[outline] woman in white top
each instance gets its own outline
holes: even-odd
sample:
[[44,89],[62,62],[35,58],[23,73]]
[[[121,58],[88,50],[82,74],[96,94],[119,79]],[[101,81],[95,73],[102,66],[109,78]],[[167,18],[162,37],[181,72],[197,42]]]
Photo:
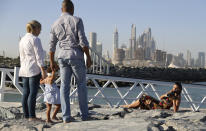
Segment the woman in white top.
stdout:
[[44,64],[44,51],[43,51],[40,39],[38,37],[41,31],[41,25],[38,21],[34,20],[33,20],[26,25],[27,32],[23,38],[21,40],[19,44],[20,59],[21,65],[19,73],[19,76],[22,77],[23,81],[23,86],[24,90],[22,100],[22,104],[24,115],[24,117],[29,119],[29,121],[36,120],[40,120],[36,118],[35,110],[36,102],[36,97],[38,92],[41,76],[44,80],[45,76],[45,72],[43,68]]

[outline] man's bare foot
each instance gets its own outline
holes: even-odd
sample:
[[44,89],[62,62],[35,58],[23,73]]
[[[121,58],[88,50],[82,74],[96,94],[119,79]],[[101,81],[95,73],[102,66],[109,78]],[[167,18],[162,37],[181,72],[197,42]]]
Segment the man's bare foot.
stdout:
[[29,121],[36,121],[41,122],[45,122],[45,121],[39,118],[29,118]]
[[63,121],[64,124],[70,123],[72,121]]
[[64,119],[63,122],[64,124],[73,122],[77,121],[72,117],[71,116],[70,120],[65,121]]

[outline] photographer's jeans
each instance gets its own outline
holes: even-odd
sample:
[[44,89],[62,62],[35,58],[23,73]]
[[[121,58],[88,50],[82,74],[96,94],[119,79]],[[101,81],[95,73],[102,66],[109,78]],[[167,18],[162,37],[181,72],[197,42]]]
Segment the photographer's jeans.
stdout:
[[40,83],[41,74],[31,77],[22,77],[23,81],[23,90],[22,105],[25,119],[26,118],[35,118],[36,116],[35,112],[36,102],[36,98],[38,91]]
[[80,60],[76,59],[75,60],[67,59],[58,59],[58,61],[60,68],[60,73],[61,81],[60,94],[61,104],[63,119],[66,123],[67,122],[71,121],[70,101],[70,86],[72,73],[75,77],[76,83],[77,83],[78,95],[79,105],[81,113],[82,120],[86,120],[88,117],[88,100],[87,96],[86,77],[86,68],[84,60]]

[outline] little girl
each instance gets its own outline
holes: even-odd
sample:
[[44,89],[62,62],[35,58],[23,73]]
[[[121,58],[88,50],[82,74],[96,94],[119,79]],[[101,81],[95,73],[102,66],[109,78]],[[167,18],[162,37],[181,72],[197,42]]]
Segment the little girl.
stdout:
[[[40,82],[41,84],[45,84],[44,101],[45,103],[46,101],[47,111],[47,118],[46,122],[50,123],[54,122],[52,120],[59,120],[56,116],[61,106],[60,101],[60,90],[57,86],[54,81],[55,79],[55,71],[52,71],[50,67],[47,70],[47,76],[46,78],[41,80]],[[56,107],[53,113],[52,118],[52,119],[51,121],[50,114],[52,106],[52,104],[56,105]]]

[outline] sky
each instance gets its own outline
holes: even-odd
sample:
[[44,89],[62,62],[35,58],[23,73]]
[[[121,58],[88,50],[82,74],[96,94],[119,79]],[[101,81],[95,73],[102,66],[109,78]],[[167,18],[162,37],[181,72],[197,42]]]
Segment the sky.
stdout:
[[[96,32],[98,41],[102,42],[103,46],[103,53],[108,50],[111,54],[112,49],[113,33],[116,25],[119,32],[119,45],[123,44],[129,45],[129,40],[131,33],[131,25],[135,23],[138,37],[146,28],[151,27],[153,36],[157,43],[157,48],[175,54],[182,52],[186,55],[186,51],[189,50],[192,52],[192,56],[197,57],[198,51],[206,52],[206,0],[73,0],[75,7],[75,16],[81,17],[83,20],[87,37],[89,36],[89,32]],[[4,50],[7,56],[14,57],[18,56],[18,48],[19,36],[24,36],[26,32],[26,24],[33,19],[38,20],[42,25],[42,31],[39,37],[42,42],[43,47],[47,52],[49,48],[49,34],[51,27],[54,22],[61,14],[61,4],[62,0],[0,0],[0,56]]]

